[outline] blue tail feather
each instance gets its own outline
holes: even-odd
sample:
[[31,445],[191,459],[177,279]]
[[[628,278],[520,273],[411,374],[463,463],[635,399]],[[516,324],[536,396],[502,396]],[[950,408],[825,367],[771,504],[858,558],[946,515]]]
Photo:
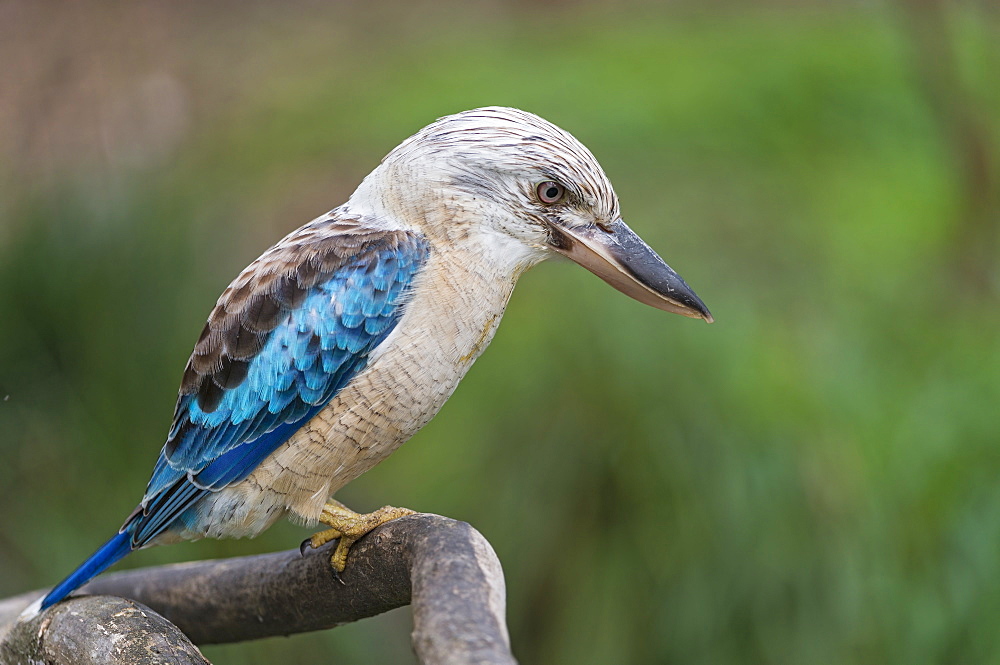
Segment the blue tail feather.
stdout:
[[108,541],[63,581],[51,590],[42,602],[40,610],[43,610],[60,601],[75,590],[128,554],[132,550],[130,542],[131,534],[127,531],[123,531]]

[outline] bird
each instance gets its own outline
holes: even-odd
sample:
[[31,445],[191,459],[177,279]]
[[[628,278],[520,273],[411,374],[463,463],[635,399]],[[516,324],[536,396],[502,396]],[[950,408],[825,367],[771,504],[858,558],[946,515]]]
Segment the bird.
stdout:
[[335,571],[344,571],[352,543],[382,523],[414,512],[390,506],[358,515],[332,498],[335,492],[383,460],[431,420],[493,338],[520,274],[543,260],[562,254],[630,297],[661,310],[713,322],[709,310],[684,280],[623,222],[615,190],[593,154],[571,134],[535,114],[509,107],[484,107],[438,118],[390,151],[344,203],[285,236],[242,271],[219,297],[185,367],[170,428],[140,503],[108,541],[40,601],[38,611],[52,606],[135,549],[198,538],[254,537],[283,516],[302,524],[328,527],[302,544],[314,547],[338,539],[330,564]]

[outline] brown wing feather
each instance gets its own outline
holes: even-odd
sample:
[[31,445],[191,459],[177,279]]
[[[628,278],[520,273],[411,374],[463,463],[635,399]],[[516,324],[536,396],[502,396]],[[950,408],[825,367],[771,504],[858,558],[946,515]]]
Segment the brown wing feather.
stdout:
[[311,287],[328,278],[357,255],[370,249],[373,244],[395,246],[407,232],[374,230],[353,221],[324,219],[316,221],[291,233],[248,266],[224,291],[210,315],[185,369],[179,392],[180,397],[197,393],[198,406],[209,413],[218,407],[225,390],[238,386],[246,377],[250,361],[263,347],[271,331],[294,309],[300,305]]

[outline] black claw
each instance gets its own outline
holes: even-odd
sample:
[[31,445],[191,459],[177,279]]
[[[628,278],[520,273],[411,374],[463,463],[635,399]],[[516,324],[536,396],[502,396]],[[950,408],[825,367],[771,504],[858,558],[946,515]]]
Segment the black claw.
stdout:
[[331,566],[330,569],[332,573],[334,580],[342,585],[346,586],[346,584],[342,578],[340,572]]
[[311,538],[307,538],[301,543],[299,548],[300,550],[300,554],[303,558],[306,554],[307,549],[311,549]]

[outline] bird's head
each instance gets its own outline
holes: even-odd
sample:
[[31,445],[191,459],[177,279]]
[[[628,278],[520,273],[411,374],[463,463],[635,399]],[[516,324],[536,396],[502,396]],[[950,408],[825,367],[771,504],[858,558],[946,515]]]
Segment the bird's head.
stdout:
[[711,313],[684,280],[622,221],[617,195],[599,163],[587,148],[566,131],[533,114],[513,108],[487,107],[446,116],[422,129],[391,151],[359,188],[348,205],[359,211],[372,211],[431,237],[451,242],[463,237],[481,240],[488,251],[505,254],[522,269],[557,253],[568,257],[632,298],[656,308],[712,322]]

